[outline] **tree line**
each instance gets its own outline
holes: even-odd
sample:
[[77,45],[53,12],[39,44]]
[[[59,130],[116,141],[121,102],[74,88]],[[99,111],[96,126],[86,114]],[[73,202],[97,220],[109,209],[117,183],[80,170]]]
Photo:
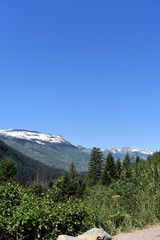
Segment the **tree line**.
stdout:
[[131,177],[133,169],[145,163],[143,159],[142,159],[138,156],[139,155],[130,157],[130,156],[127,152],[122,162],[121,163],[120,159],[115,160],[111,153],[107,154],[107,158],[104,158],[102,151],[98,148],[94,147],[91,151],[89,164],[88,167],[88,173],[87,175],[89,180],[95,185],[98,181],[99,182],[103,185],[109,185],[114,182],[121,179],[121,180],[126,178],[128,179]]

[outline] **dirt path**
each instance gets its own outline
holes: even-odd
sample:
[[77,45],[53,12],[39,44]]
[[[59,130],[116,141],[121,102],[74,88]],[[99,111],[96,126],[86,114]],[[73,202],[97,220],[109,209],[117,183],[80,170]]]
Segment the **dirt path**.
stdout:
[[156,226],[142,230],[139,230],[128,233],[121,233],[117,235],[112,238],[114,240],[160,240],[160,225],[158,225]]

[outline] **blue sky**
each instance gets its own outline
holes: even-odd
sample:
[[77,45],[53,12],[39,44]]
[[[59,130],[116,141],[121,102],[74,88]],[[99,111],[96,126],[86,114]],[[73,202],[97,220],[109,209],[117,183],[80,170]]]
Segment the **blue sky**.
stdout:
[[120,148],[126,146],[136,146],[143,149],[160,149],[159,137],[160,133],[160,29],[160,0],[154,0],[120,0],[91,0],[49,0],[45,1],[39,0],[0,0],[0,106],[1,110],[0,121],[0,128],[19,128],[30,129],[53,134],[60,134],[74,145],[80,144],[87,147],[97,146],[104,148],[111,146]]

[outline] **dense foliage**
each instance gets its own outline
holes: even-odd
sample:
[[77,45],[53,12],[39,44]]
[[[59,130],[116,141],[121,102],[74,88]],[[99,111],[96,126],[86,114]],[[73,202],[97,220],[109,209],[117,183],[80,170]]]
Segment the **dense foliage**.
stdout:
[[76,193],[74,189],[74,186],[70,185],[65,191],[65,195],[63,191],[65,186],[67,185],[65,176],[57,180],[50,189],[47,189],[43,192],[37,194],[34,188],[29,188],[25,189],[17,183],[11,179],[6,182],[1,183],[0,188],[0,194],[1,198],[0,205],[0,239],[6,240],[23,239],[41,239],[45,240],[50,239],[56,239],[59,234],[63,234],[74,235],[81,233],[91,227],[90,220],[89,221],[90,214],[89,210],[86,205],[84,201],[75,197]]
[[106,159],[104,165],[104,169],[101,175],[100,180],[95,186],[87,188],[87,192],[86,201],[90,209],[94,213],[95,219],[95,224],[102,227],[106,230],[113,234],[119,231],[135,228],[140,228],[146,225],[152,224],[156,223],[160,221],[160,152],[156,152],[145,161],[137,156],[135,157],[131,157],[127,154],[124,159],[122,165],[120,164],[119,160],[115,161],[113,157],[109,154]]
[[[156,152],[145,161],[137,156],[132,158],[127,154],[122,163],[118,160],[115,160],[110,153],[103,161],[101,172],[95,182],[94,174],[91,182],[92,175],[89,175],[83,180],[79,177],[73,163],[71,164],[69,172],[61,176],[56,180],[51,181],[46,185],[30,185],[30,187],[25,188],[11,178],[7,180],[1,178],[0,185],[0,194],[1,198],[0,205],[0,239],[9,239],[13,240],[22,239],[56,239],[59,234],[77,235],[85,231],[94,226],[103,228],[111,234],[121,231],[136,228],[141,228],[147,225],[154,224],[160,221],[160,152]],[[11,168],[14,165],[10,164]]]

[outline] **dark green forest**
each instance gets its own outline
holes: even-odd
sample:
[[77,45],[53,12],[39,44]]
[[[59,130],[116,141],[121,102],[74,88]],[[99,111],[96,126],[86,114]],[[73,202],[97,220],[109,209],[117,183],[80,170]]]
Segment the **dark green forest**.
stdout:
[[56,178],[59,174],[63,172],[63,170],[55,167],[51,167],[40,162],[35,160],[36,159],[30,158],[28,157],[16,150],[6,144],[2,141],[0,139],[0,162],[3,158],[12,157],[15,162],[16,166],[16,174],[15,176],[19,183],[25,186],[29,183],[32,182],[37,182],[37,183],[41,182],[41,181],[45,183],[46,182],[50,179]]
[[112,235],[119,232],[154,224],[160,222],[160,152],[157,152],[150,156],[145,161],[138,156],[131,157],[127,153],[122,162],[118,159],[114,159],[112,155],[108,154],[106,158],[104,158],[99,148],[93,148],[91,152],[90,159],[86,176],[78,174],[73,163],[71,164],[68,172],[62,173],[57,179],[53,178],[47,182],[42,179],[38,182],[34,181],[28,185],[22,186],[16,175],[17,169],[17,165],[13,156],[5,155],[0,164],[0,195],[1,199],[0,204],[0,239],[8,239],[12,240],[23,239],[40,239],[47,240],[56,239],[59,234],[66,234],[75,236],[93,227],[100,227]]

